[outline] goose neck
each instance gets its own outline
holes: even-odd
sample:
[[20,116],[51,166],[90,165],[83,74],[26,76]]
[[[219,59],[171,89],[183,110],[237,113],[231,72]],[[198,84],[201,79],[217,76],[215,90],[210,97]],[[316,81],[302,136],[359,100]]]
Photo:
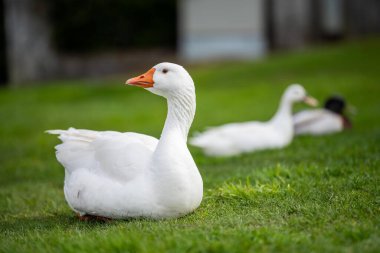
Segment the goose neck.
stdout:
[[161,138],[164,138],[172,133],[176,133],[180,135],[186,143],[189,130],[191,125],[194,118],[196,106],[195,97],[194,91],[190,92],[183,94],[173,94],[167,98],[168,110],[167,116]]
[[286,119],[290,119],[292,114],[292,103],[286,99],[284,98],[282,98],[277,111],[273,119],[274,122],[283,121]]

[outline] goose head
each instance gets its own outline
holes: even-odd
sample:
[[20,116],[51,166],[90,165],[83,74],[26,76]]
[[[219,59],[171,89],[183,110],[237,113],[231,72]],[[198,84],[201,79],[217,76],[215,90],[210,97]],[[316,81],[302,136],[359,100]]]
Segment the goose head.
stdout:
[[190,92],[194,93],[194,83],[191,77],[187,71],[181,66],[173,63],[163,62],[165,63],[159,63],[143,74],[133,78],[127,80],[126,84],[141,87],[155,94],[168,98],[178,95],[178,94]]
[[188,132],[194,117],[196,108],[195,93],[195,89],[193,81],[188,72],[181,66],[176,64],[164,62],[156,65],[145,73],[136,77],[130,79],[126,81],[126,84],[141,87],[155,94],[165,97],[168,102],[168,113],[162,136],[163,136],[167,133],[166,129],[171,129],[171,126],[175,126],[179,128],[185,140],[187,139]]
[[298,84],[291,84],[286,90],[283,96],[283,100],[288,102],[291,103],[299,102],[303,102],[311,106],[316,106],[318,105],[318,101],[314,98],[310,96],[308,96],[306,91],[302,85]]

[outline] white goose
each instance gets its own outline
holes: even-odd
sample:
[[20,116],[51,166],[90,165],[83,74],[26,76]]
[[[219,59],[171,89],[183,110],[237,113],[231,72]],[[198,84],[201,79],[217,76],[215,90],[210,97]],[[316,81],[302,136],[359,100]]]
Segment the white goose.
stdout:
[[347,128],[351,128],[352,126],[349,118],[345,116],[344,112],[346,105],[344,98],[337,96],[332,96],[326,100],[324,108],[311,110],[304,110],[297,113],[293,116],[294,126],[295,135],[302,135],[306,134],[313,135],[319,135],[330,134],[340,132]]
[[204,132],[198,134],[190,140],[191,144],[201,148],[207,155],[214,156],[229,156],[257,150],[277,148],[281,148],[289,144],[293,137],[292,106],[294,102],[302,101],[314,106],[318,103],[314,98],[308,97],[304,88],[298,84],[293,84],[287,88],[282,97],[278,111],[270,121],[266,122],[255,122],[232,123],[216,127],[209,128]]
[[194,83],[187,71],[181,66],[171,63],[160,63],[144,74],[128,80],[126,84],[142,87],[167,99],[168,111],[165,124],[160,140],[150,136],[129,132],[123,133],[111,131],[105,131],[101,132],[88,130],[71,129],[65,130],[49,130],[48,133],[58,134],[63,143],[55,147],[58,161],[65,167],[64,193],[69,206],[83,218],[91,217],[102,217],[118,219],[133,217],[166,218],[182,216],[193,211],[200,205],[203,194],[203,184],[201,176],[186,144],[188,132],[194,117],[196,107]]

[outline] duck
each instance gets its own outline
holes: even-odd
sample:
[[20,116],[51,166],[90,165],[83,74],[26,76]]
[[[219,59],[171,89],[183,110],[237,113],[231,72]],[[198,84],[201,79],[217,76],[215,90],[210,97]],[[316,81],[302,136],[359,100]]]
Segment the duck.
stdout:
[[201,175],[187,146],[187,136],[196,111],[196,99],[194,83],[190,75],[182,66],[172,63],[165,62],[156,65],[143,74],[127,80],[126,84],[143,88],[166,99],[168,108],[166,120],[161,135],[159,139],[148,135],[132,132],[98,131],[70,128],[66,130],[48,130],[48,134],[57,134],[62,143],[55,147],[57,160],[65,168],[64,191],[65,199],[70,207],[82,220],[90,217],[110,219],[148,218],[155,219],[175,218],[191,213],[200,205],[203,195],[203,183]]
[[285,91],[282,96],[277,112],[269,121],[265,122],[251,121],[247,122],[231,123],[220,126],[209,128],[202,133],[198,133],[190,139],[190,144],[196,147],[201,148],[204,153],[209,156],[233,156],[238,154],[251,152],[259,150],[281,148],[286,146],[292,141],[293,135],[292,106],[295,102],[304,102],[312,106],[316,106],[318,102],[312,97],[308,96],[303,86],[299,84],[291,84]]
[[352,128],[352,124],[350,119],[345,115],[346,102],[344,98],[338,95],[334,95],[326,99],[325,103],[323,108],[310,110],[304,110],[297,113],[293,115],[293,119],[295,135],[321,135],[337,133],[342,131],[346,129]]

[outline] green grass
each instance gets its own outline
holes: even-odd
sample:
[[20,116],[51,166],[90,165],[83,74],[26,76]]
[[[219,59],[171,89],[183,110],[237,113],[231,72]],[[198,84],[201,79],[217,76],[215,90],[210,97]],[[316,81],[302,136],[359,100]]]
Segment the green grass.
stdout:
[[[119,80],[93,81],[62,81],[31,88],[0,89],[0,252],[380,252],[380,246],[380,98],[380,64],[380,39],[370,39],[358,42],[319,48],[294,54],[274,55],[260,62],[219,64],[189,68],[197,87],[197,114],[191,132],[227,122],[268,119],[276,109],[279,97],[288,83],[302,83],[310,94],[322,100],[333,92],[343,95],[359,110],[353,118],[354,128],[344,133],[320,137],[299,137],[286,149],[259,152],[231,158],[207,158],[197,149],[191,149],[204,180],[204,201],[194,213],[180,219],[156,221],[143,219],[102,223],[80,222],[65,202],[62,188],[64,172],[54,157],[54,146],[59,142],[55,137],[44,134],[45,129],[74,127],[101,130],[135,131],[159,136],[165,117],[166,105],[163,99],[138,88],[122,86],[127,76]],[[298,104],[296,111],[304,107]]]

